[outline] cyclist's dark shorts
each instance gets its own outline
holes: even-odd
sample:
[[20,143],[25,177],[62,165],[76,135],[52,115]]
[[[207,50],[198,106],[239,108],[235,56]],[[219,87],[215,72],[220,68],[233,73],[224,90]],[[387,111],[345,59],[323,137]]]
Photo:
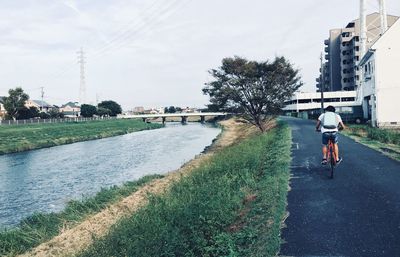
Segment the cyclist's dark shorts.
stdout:
[[339,143],[338,142],[338,133],[336,132],[327,132],[322,134],[322,144],[324,145],[328,145],[328,140],[331,139],[332,139],[335,144]]

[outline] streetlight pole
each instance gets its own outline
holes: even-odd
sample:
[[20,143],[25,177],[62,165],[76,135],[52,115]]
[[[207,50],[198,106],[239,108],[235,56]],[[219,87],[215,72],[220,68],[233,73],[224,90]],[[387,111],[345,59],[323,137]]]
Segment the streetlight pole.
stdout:
[[324,75],[324,68],[323,59],[323,55],[322,51],[320,56],[321,66],[321,77],[320,84],[321,100],[321,114],[324,113],[324,88],[325,84]]

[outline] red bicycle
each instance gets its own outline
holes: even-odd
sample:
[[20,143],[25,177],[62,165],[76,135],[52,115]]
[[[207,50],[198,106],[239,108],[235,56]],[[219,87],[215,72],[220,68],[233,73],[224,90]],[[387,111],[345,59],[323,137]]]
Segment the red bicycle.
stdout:
[[334,175],[334,170],[336,166],[336,161],[337,159],[335,154],[334,145],[332,140],[331,137],[328,141],[328,145],[327,162],[329,163],[330,167],[330,178],[333,179]]

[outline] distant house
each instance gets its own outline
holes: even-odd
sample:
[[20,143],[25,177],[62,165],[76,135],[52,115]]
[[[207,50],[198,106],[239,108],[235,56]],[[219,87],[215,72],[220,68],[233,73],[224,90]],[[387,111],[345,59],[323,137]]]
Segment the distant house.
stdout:
[[140,107],[134,107],[133,112],[134,113],[141,114],[139,113],[144,113],[145,110],[144,107],[138,106]]
[[27,100],[25,104],[26,107],[28,108],[33,107],[37,108],[40,112],[44,112],[46,113],[50,111],[54,106],[47,103],[47,102],[39,100]]
[[69,102],[61,106],[60,111],[61,112],[63,113],[65,117],[75,117],[80,116],[80,111],[81,111],[79,103],[75,102]]
[[191,108],[187,107],[181,110],[183,111],[181,112],[186,113],[194,113],[199,111],[195,108]]
[[6,111],[4,105],[4,96],[0,96],[0,121],[2,118],[3,120],[6,114]]

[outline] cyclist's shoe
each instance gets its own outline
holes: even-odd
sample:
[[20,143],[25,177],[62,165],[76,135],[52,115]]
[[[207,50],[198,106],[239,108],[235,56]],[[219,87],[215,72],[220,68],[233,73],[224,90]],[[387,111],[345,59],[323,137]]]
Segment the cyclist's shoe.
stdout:
[[321,163],[322,165],[326,165],[327,163],[327,159],[323,158],[325,159],[322,159]]
[[336,165],[339,165],[342,161],[343,160],[342,157],[339,157],[339,158],[336,163]]

